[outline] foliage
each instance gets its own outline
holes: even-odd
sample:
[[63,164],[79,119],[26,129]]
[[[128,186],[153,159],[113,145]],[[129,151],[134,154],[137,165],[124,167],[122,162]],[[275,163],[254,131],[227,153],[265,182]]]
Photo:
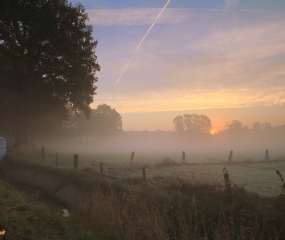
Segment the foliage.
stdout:
[[90,117],[88,120],[82,113],[78,116],[74,116],[72,123],[75,134],[79,136],[83,136],[87,137],[94,136],[100,139],[103,139],[115,136],[122,132],[122,118],[120,114],[113,108],[105,104],[100,104],[102,105],[98,105],[96,109],[93,109],[90,115]]
[[0,218],[0,224],[5,230],[5,237],[8,239],[67,239],[100,239],[100,236],[96,234],[91,230],[82,225],[75,222],[74,219],[70,219],[64,218],[45,205],[39,202],[39,192],[34,192],[29,195],[17,191],[10,185],[0,180],[0,203],[1,207]]
[[121,133],[122,129],[122,120],[121,116],[116,110],[105,104],[102,104],[97,107],[92,113],[92,117],[94,118],[94,130],[95,136],[103,138],[113,136],[118,134]]
[[210,118],[208,116],[201,114],[202,115],[196,114],[185,114],[182,116],[177,116],[177,117],[173,119],[174,127],[177,133],[185,133],[190,135],[194,135],[209,134],[210,131],[212,126]]
[[7,101],[1,102],[0,118],[15,122],[16,145],[27,142],[29,132],[33,125],[32,119],[36,119],[39,116],[54,115],[61,119],[65,118],[67,113],[66,104],[71,103],[74,111],[82,111],[87,115],[91,114],[89,105],[92,101],[96,88],[94,84],[97,80],[95,74],[100,69],[95,52],[97,43],[92,36],[92,26],[85,24],[88,18],[82,5],[73,6],[65,0],[43,0],[27,1],[21,0],[19,1],[0,1],[0,93],[5,95]]
[[285,192],[285,185],[283,177],[281,173],[279,172],[281,171],[276,170],[276,172],[280,179],[281,185],[281,194],[283,194],[284,196]]
[[228,132],[234,134],[247,132],[248,131],[248,127],[243,125],[239,120],[233,120],[232,122],[228,123],[226,123],[225,127]]
[[185,131],[185,127],[183,118],[182,116],[178,116],[174,118],[173,121],[174,127],[176,132],[179,133],[183,133]]
[[[69,178],[81,182],[82,195],[79,203],[72,206],[72,213],[78,216],[81,222],[88,222],[103,232],[119,234],[125,239],[235,239],[282,239],[285,233],[284,224],[285,209],[284,204],[284,196],[266,198],[246,191],[241,187],[237,187],[232,181],[226,168],[221,172],[221,164],[217,163],[220,180],[224,179],[225,188],[211,177],[204,177],[195,170],[195,166],[191,165],[192,174],[187,177],[176,171],[174,177],[157,175],[143,184],[141,179],[136,181],[128,178],[122,181],[113,176],[100,177],[96,171],[90,171],[78,170],[70,173]],[[250,168],[249,174],[254,178],[254,171]],[[90,186],[90,188],[83,188],[82,186]],[[231,169],[231,177],[234,176]],[[82,197],[85,192],[86,198]],[[231,197],[229,202],[229,193]],[[268,168],[272,171],[272,167]]]

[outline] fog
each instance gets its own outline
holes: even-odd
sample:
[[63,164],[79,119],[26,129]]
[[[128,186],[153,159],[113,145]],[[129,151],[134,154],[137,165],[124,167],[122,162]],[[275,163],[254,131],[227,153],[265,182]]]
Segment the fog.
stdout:
[[171,132],[158,131],[154,132],[144,131],[140,132],[136,131],[124,131],[118,136],[112,138],[98,139],[94,137],[84,138],[58,138],[52,140],[42,138],[37,141],[42,143],[48,152],[53,152],[73,154],[116,154],[130,154],[134,150],[136,158],[139,155],[141,160],[146,156],[155,160],[161,159],[164,157],[168,157],[180,162],[182,150],[186,152],[186,161],[192,162],[209,161],[224,161],[228,160],[229,153],[232,149],[234,153],[233,158],[234,161],[250,160],[261,160],[265,158],[265,151],[268,150],[270,159],[285,158],[285,152],[284,148],[285,140],[285,126],[281,127],[273,127],[269,129],[256,131],[252,130],[248,130],[244,132],[230,132],[226,131],[213,135],[180,136],[175,132]]

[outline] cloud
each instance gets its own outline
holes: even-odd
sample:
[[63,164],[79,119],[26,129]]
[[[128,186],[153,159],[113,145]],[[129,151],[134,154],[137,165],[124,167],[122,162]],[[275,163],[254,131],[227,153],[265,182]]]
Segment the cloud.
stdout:
[[[94,25],[105,26],[118,26],[123,25],[127,26],[138,25],[150,25],[154,20],[161,10],[161,8],[133,8],[131,9],[87,9],[86,11],[89,17],[89,22]],[[238,0],[226,0],[225,3],[224,9],[193,9],[171,8],[166,9],[164,13],[161,17],[158,22],[160,24],[164,23],[173,24],[182,23],[196,16],[202,15],[208,13],[217,13],[230,12],[235,11],[235,9],[238,4]],[[257,12],[263,13],[270,12],[277,12],[272,10],[252,9],[239,9],[240,12],[250,12],[248,13]]]
[[[161,10],[161,8],[140,8],[138,9],[102,9],[94,10],[96,9],[87,10],[88,15],[90,23],[94,25],[102,25],[106,26],[111,25],[146,25],[144,24],[150,25],[155,19]],[[180,9],[167,9],[161,17],[157,23],[177,23],[185,21],[189,17],[188,10]]]
[[[142,47],[130,65],[116,93],[120,100],[115,99],[108,99],[110,92],[104,96],[101,92],[96,96],[97,102],[101,99],[122,112],[143,112],[192,109],[244,107],[259,106],[267,106],[285,102],[285,83],[284,79],[285,75],[284,65],[285,57],[285,33],[281,27],[285,26],[284,11],[255,11],[257,12],[235,10],[205,11],[197,11],[177,9],[166,9],[159,23],[170,23],[175,18],[178,24],[168,24],[157,26]],[[159,10],[151,13],[150,9],[137,9],[136,15],[130,9],[126,11],[116,10],[110,13],[109,20],[105,17],[100,24],[110,25],[114,24],[121,25],[140,25],[152,22]],[[104,64],[107,73],[106,82],[116,81],[119,71],[127,58],[127,51],[131,56],[131,51],[135,48],[134,41],[138,34],[138,30],[134,33],[130,31],[128,38],[124,38],[124,43],[114,49],[121,58],[108,59],[114,64]],[[236,5],[228,0],[227,9],[233,9]],[[115,75],[109,77],[112,71],[117,71]],[[122,52],[124,52],[124,59],[122,59]],[[100,72],[103,78],[104,71]],[[128,11],[132,13],[128,16]],[[102,78],[102,83],[106,80]],[[115,69],[120,66],[119,70]],[[108,15],[108,11],[104,14]]]
[[171,89],[167,89],[157,92],[158,91],[153,91],[131,94],[133,93],[126,93],[118,99],[109,99],[105,98],[103,101],[112,106],[113,106],[121,112],[147,112],[170,111],[180,111],[189,109],[196,110],[202,109],[231,108],[257,107],[260,106],[271,106],[275,104],[280,104],[285,102],[285,90],[279,89],[254,89],[243,88],[231,89],[229,88],[212,90],[214,89],[202,89],[190,90],[186,89],[175,91]]
[[[158,88],[156,89],[169,88],[180,89],[182,86],[196,89],[202,86],[210,86],[214,88],[225,87],[264,87],[269,87],[274,86],[284,87],[281,81],[275,81],[273,85],[272,79],[276,79],[285,74],[283,65],[285,57],[279,54],[285,51],[285,47],[283,43],[285,40],[285,33],[280,30],[280,25],[285,24],[285,21],[281,22],[275,22],[262,23],[258,24],[240,23],[236,29],[223,29],[215,28],[216,30],[211,33],[200,36],[200,35],[193,37],[196,33],[192,31],[188,31],[188,35],[183,35],[183,28],[174,34],[168,35],[167,32],[174,32],[169,27],[165,31],[166,33],[155,37],[155,39],[149,39],[140,55],[135,60],[131,65],[126,77],[133,80],[131,81],[140,86],[141,91],[151,88]],[[146,84],[148,78],[152,84]]]
[[235,9],[238,5],[239,4],[239,0],[225,0],[224,3],[225,1],[224,9],[227,10],[231,10]]

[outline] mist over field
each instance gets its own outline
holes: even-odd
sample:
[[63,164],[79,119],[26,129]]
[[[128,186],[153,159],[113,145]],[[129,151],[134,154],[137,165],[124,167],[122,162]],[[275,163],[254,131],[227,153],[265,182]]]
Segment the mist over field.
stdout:
[[153,132],[144,131],[144,132],[131,131],[123,132],[118,136],[109,139],[101,140],[93,137],[80,139],[76,138],[48,141],[42,140],[47,149],[69,153],[93,154],[102,153],[123,153],[130,154],[133,150],[138,155],[161,156],[161,158],[168,156],[175,160],[180,161],[182,151],[186,151],[186,159],[189,161],[198,161],[209,160],[207,161],[227,160],[230,151],[234,150],[234,160],[259,159],[264,159],[266,149],[268,149],[270,154],[270,159],[284,157],[285,127],[272,128],[272,130],[258,132],[250,131],[241,134],[235,133],[224,132],[213,135],[197,136],[184,138],[180,136],[175,132],[165,132],[161,131]]

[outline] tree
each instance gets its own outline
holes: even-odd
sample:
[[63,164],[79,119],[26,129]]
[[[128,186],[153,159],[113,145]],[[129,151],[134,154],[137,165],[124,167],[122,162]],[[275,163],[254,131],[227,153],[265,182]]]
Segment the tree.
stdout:
[[67,128],[71,129],[73,133],[77,136],[82,137],[86,137],[86,139],[89,137],[94,136],[100,139],[104,139],[110,137],[118,135],[122,132],[122,118],[120,114],[116,110],[105,104],[103,104],[98,106],[96,109],[93,109],[88,119],[84,114],[80,114],[71,118],[69,118],[69,122],[67,124]]
[[247,132],[248,132],[248,127],[243,125],[239,120],[234,120],[230,123],[226,123],[225,126],[228,132],[232,134],[241,134]]
[[0,109],[0,120],[7,118],[15,122],[15,146],[28,142],[28,137],[32,124],[32,120],[41,115],[56,115],[60,120],[67,116],[66,104],[70,103],[74,112],[83,111],[88,117],[91,111],[90,105],[96,90],[95,84],[97,80],[95,73],[100,70],[95,53],[97,43],[92,36],[92,26],[86,24],[88,17],[82,5],[73,6],[65,0],[36,0],[32,1],[22,0],[0,0],[0,93],[4,92],[8,99],[5,107]]
[[101,138],[106,138],[118,135],[122,132],[122,118],[121,116],[116,110],[105,104],[101,104],[103,105],[99,105],[96,109],[92,111],[91,117],[92,125],[92,131],[96,137]]
[[177,116],[173,121],[175,129],[178,133],[183,133],[190,134],[194,135],[209,134],[210,131],[212,126],[210,118],[208,116],[201,114],[202,115],[194,114],[184,114],[182,118],[182,116]]
[[184,117],[184,123],[186,127],[186,131],[190,133],[207,133],[207,135],[210,131],[212,126],[211,124],[211,121],[209,117],[205,115],[191,114],[185,114]]
[[260,122],[256,121],[258,122],[254,122],[252,125],[252,129],[258,131],[262,129],[262,124],[261,126]]
[[182,133],[186,130],[185,129],[183,118],[182,116],[178,116],[174,118],[173,121],[174,127],[176,132],[181,133]]
[[242,129],[243,127],[242,123],[238,120],[234,120],[230,123],[226,123],[226,128],[231,131],[238,131]]

